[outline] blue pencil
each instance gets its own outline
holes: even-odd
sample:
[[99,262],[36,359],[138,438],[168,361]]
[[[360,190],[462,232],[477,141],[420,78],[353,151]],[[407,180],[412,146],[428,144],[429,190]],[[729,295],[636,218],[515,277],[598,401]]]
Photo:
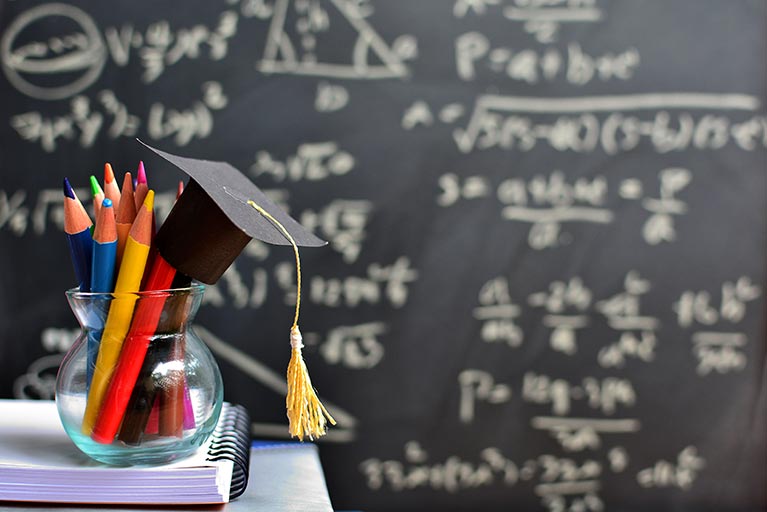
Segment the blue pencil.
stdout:
[[114,285],[114,276],[117,248],[117,236],[115,216],[113,210],[113,202],[106,197],[102,202],[93,236],[93,247],[91,281],[91,291],[99,293],[112,293]]
[[92,245],[91,228],[93,224],[84,207],[77,197],[67,178],[64,178],[63,184],[64,198],[64,228],[69,244],[73,264],[80,291],[85,292],[90,291],[90,283],[92,252]]
[[[91,277],[91,291],[95,293],[112,293],[114,286],[117,246],[117,232],[113,204],[110,199],[104,198],[97,215],[93,238]],[[108,308],[95,308],[94,313],[99,314],[98,319],[94,318],[94,325],[101,325],[102,329],[93,329],[89,331],[87,342],[87,364],[86,369],[88,390],[91,382],[96,362],[105,318],[104,314]]]

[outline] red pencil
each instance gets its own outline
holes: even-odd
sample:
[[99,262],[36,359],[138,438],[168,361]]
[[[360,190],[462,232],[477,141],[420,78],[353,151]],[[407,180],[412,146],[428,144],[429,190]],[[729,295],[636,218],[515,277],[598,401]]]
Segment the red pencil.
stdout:
[[[166,294],[144,297],[136,308],[130,330],[122,346],[119,358],[92,433],[93,439],[105,443],[111,442],[121,424],[129,400],[134,388],[150,342],[156,330],[164,307]],[[146,290],[165,290],[171,287],[176,271],[158,252],[155,257],[146,286]]]

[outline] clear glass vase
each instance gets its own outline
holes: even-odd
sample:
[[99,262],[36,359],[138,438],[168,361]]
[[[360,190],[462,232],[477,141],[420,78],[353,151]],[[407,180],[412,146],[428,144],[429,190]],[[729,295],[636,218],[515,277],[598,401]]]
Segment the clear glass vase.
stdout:
[[85,293],[74,289],[66,292],[67,299],[82,328],[79,336],[59,367],[56,384],[56,402],[60,418],[68,435],[80,450],[95,460],[114,465],[140,465],[165,463],[191,455],[207,440],[217,423],[223,401],[223,386],[220,371],[210,351],[190,326],[202,299],[204,285],[195,284],[187,288],[135,293]]

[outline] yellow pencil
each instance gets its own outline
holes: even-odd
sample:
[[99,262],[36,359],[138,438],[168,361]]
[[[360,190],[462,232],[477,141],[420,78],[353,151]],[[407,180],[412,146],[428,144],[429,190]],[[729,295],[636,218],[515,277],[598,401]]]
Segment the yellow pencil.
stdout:
[[152,215],[154,192],[149,190],[132,226],[126,242],[124,255],[121,263],[115,288],[115,298],[112,300],[101,340],[92,380],[89,391],[82,427],[83,434],[90,435],[94,425],[126,335],[130,327],[135,303],[144,271],[150,247],[152,231]]

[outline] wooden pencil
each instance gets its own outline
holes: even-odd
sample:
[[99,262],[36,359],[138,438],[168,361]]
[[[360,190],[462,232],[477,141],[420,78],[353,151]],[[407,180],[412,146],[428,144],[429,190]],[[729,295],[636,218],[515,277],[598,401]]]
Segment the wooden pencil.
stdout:
[[85,292],[90,291],[90,284],[92,253],[92,245],[91,228],[93,224],[85,209],[75,193],[68,179],[64,178],[63,182],[64,200],[64,229],[68,241],[73,264],[80,291]]
[[131,175],[128,171],[124,176],[123,186],[121,194],[120,208],[116,211],[116,225],[118,237],[117,258],[116,263],[118,268],[120,267],[128,236],[137,214],[137,210],[134,201],[133,184]]
[[119,209],[121,193],[112,168],[109,163],[105,163],[104,168],[104,191],[105,197],[111,199],[113,206],[113,213],[116,214]]
[[114,274],[116,262],[117,244],[117,233],[115,216],[113,212],[113,205],[110,199],[105,198],[100,209],[93,234],[93,248],[91,288],[91,292],[106,293],[112,292],[114,285]]

